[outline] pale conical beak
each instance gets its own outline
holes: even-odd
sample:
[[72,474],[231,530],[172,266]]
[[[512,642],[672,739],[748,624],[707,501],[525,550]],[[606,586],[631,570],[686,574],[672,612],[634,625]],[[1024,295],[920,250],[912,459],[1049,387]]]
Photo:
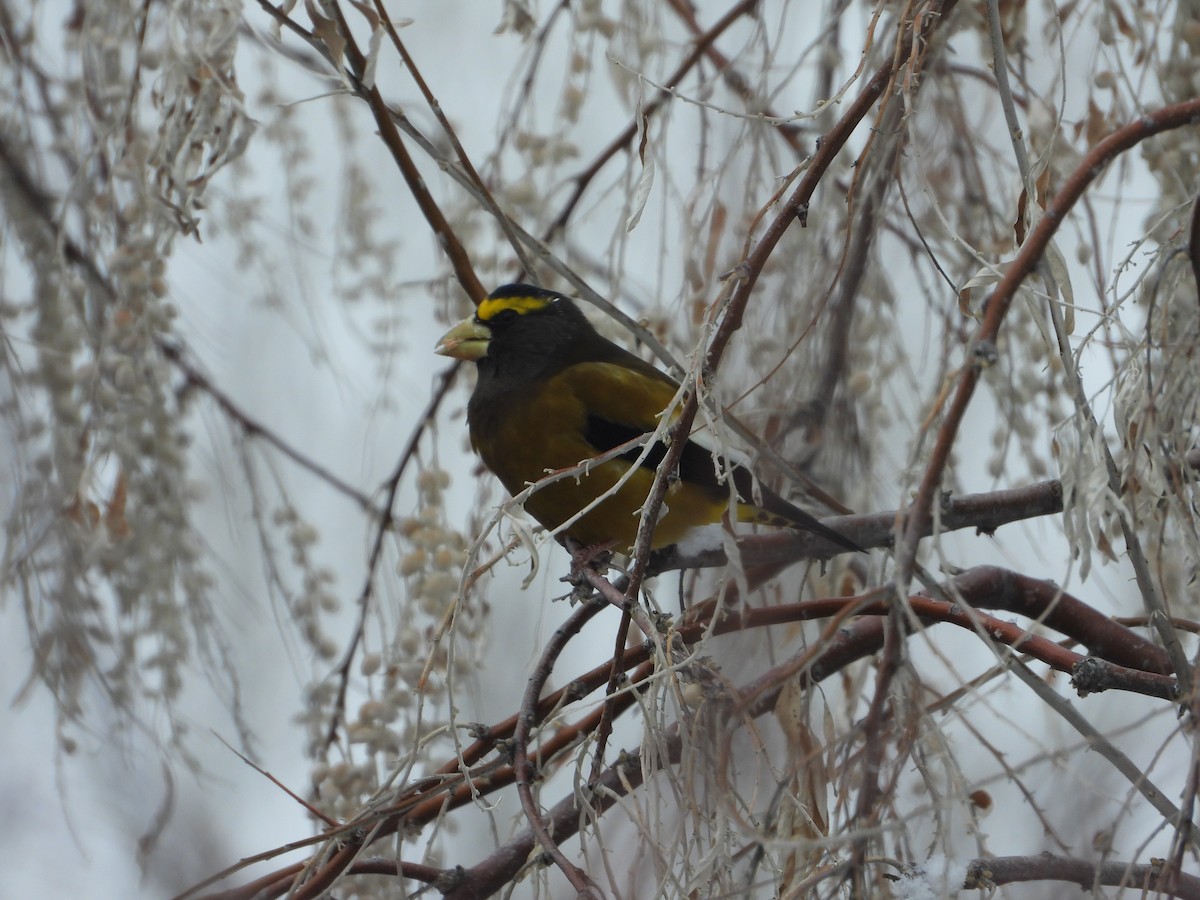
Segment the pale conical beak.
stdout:
[[472,316],[460,321],[442,337],[434,348],[434,352],[441,355],[469,361],[474,361],[486,356],[488,349],[488,343],[492,336],[490,329]]

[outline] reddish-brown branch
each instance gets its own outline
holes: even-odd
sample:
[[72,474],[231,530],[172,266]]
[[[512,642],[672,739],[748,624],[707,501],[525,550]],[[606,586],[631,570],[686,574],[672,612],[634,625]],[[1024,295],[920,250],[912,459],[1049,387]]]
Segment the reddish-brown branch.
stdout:
[[[392,113],[375,84],[368,87],[363,80],[366,69],[366,58],[359,47],[338,3],[331,3],[321,8],[335,15],[339,37],[345,40],[344,51],[348,64],[348,71],[344,73],[350,80],[356,94],[367,103],[376,121],[380,136],[390,152],[409,190],[430,227],[438,245],[446,254],[464,291],[476,305],[488,294],[474,271],[467,252],[427,188],[424,180],[403,143]],[[281,8],[267,0],[259,0],[259,5],[282,26],[287,28],[324,54],[333,66],[336,62],[325,43],[314,34],[298,25]]]
[[[985,567],[968,571],[940,586],[947,600],[917,594],[906,601],[915,617],[925,623],[945,622],[1010,647],[1063,672],[1092,679],[1080,685],[1083,690],[1119,689],[1161,698],[1171,698],[1176,686],[1164,650],[1044,582],[1001,569]],[[739,691],[741,715],[753,719],[773,709],[782,686],[802,671],[814,685],[856,661],[878,652],[884,641],[884,619],[894,601],[856,597],[806,601],[764,608],[725,612],[715,624],[705,618],[681,624],[677,636],[686,643],[701,639],[710,626],[713,636],[816,619],[832,619],[815,652],[806,651],[764,673]],[[356,864],[362,846],[348,839],[357,833],[378,840],[404,828],[419,827],[453,809],[515,782],[514,765],[476,766],[483,757],[516,732],[522,716],[532,725],[563,704],[583,697],[607,683],[612,666],[607,662],[539,701],[526,703],[521,713],[484,730],[477,742],[462,752],[472,769],[469,782],[460,775],[457,756],[443,764],[440,779],[427,780],[402,793],[391,807],[302,844],[314,844],[339,833],[349,844],[321,865],[320,884],[326,884]],[[475,868],[467,870],[452,896],[485,896],[471,893],[509,869],[506,865],[523,865],[532,844],[522,853],[511,843]],[[537,747],[538,759],[550,760],[599,728],[605,711],[601,708],[545,737]],[[1021,626],[982,612],[983,608],[1013,612],[1036,620],[1087,646],[1093,657],[1085,657]],[[289,866],[221,897],[278,896],[286,893],[301,867]],[[637,668],[629,682],[636,686],[654,674],[650,645],[644,644],[626,650],[624,669]],[[541,817],[557,846],[578,829],[578,821],[564,830],[559,805]],[[558,643],[564,645],[591,616],[586,608],[576,611]],[[631,692],[612,697],[614,717],[634,706]],[[592,804],[601,810],[607,806],[597,793]],[[606,785],[614,767],[609,766],[599,783]],[[850,623],[837,621],[848,615],[858,616]]]
[[1021,284],[1034,270],[1067,214],[1091,184],[1115,158],[1146,139],[1161,132],[1193,124],[1200,120],[1200,97],[1144,114],[1134,122],[1114,132],[1096,144],[1064,182],[984,305],[983,319],[971,343],[971,360],[962,368],[955,393],[944,415],[906,522],[902,540],[897,548],[897,580],[902,589],[910,582],[919,541],[930,525],[933,505],[958,432],[983,371],[995,357],[995,344],[1000,328]]
[[[526,862],[535,842],[532,831],[526,830],[479,864],[465,871],[462,884],[455,890],[445,893],[445,900],[481,900],[492,895],[512,879]],[[605,770],[589,802],[590,817],[599,817],[628,792],[641,786],[647,775],[642,762],[640,749],[632,749],[624,753],[619,761]],[[573,794],[557,804],[547,815],[548,826],[560,842],[565,842],[577,834],[584,817],[578,798]],[[672,765],[678,763],[682,749],[682,742],[677,728],[671,727],[661,740],[664,761]]]
[[328,5],[338,18],[339,31],[345,40],[358,94],[369,104],[381,137],[388,148],[409,190],[425,218],[439,247],[445,252],[465,293],[477,305],[488,293],[475,273],[468,253],[427,188],[424,179],[404,144],[390,109],[376,85],[366,86],[362,81],[365,71],[365,58],[359,50],[337,3]]
[[[455,130],[443,112],[440,104],[425,80],[398,34],[381,0],[374,0],[374,7],[380,22],[384,25],[390,40],[450,143],[461,168],[477,189],[481,198],[505,233],[513,250],[527,268],[523,245],[513,230],[510,218],[503,213],[487,185],[481,177],[462,145]],[[482,299],[482,294],[476,296],[465,282],[463,287],[468,289],[468,293],[476,304]],[[468,262],[467,269],[474,280],[474,273]],[[475,282],[475,286],[482,291],[482,286]]]
[[[733,334],[740,328],[750,295],[765,264],[791,224],[806,215],[808,203],[825,172],[892,79],[896,67],[908,54],[900,52],[880,68],[845,114],[823,138],[799,184],[762,235],[754,248],[737,268],[737,273],[726,289],[732,288],[728,302],[722,305],[722,317],[708,346],[702,368],[697,377],[697,387],[687,396],[669,433],[670,445],[660,465],[645,504],[634,553],[635,563],[631,571],[627,598],[636,598],[646,571],[653,529],[649,524],[657,521],[670,477],[678,463],[698,409],[700,384],[716,371]],[[955,4],[956,0],[944,1],[922,18],[920,28],[907,27],[899,43],[902,50],[918,41],[927,41]]]
[[1075,640],[1086,647],[1090,653],[1123,666],[1165,676],[1173,674],[1169,658],[1164,648],[1143,638],[1052,583],[998,567],[980,566],[962,573],[946,584],[945,589],[952,599],[960,598],[975,607],[1005,610],[1023,615]]
[[885,62],[875,73],[841,119],[823,136],[800,182],[739,267],[738,282],[724,313],[724,317],[708,348],[705,371],[714,371],[732,335],[739,329],[749,297],[763,268],[783,236],[793,223],[806,218],[809,203],[826,171],[891,82],[898,62],[904,62],[911,47],[917,42],[926,43],[956,5],[956,0],[944,0],[924,14],[919,30],[908,28],[900,41],[901,48],[896,57]]

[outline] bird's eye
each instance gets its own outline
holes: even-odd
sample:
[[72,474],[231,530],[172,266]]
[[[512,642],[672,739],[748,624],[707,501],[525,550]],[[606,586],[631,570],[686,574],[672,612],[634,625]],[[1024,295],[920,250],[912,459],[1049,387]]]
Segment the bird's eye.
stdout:
[[495,324],[499,324],[511,321],[518,315],[517,311],[511,308],[507,308],[499,311],[490,318],[490,323]]

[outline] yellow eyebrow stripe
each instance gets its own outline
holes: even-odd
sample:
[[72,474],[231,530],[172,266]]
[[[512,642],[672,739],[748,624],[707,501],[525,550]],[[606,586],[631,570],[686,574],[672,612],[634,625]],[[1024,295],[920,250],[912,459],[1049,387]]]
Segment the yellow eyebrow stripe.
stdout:
[[521,314],[540,310],[553,303],[552,299],[536,297],[505,297],[493,299],[489,297],[482,301],[477,308],[476,315],[479,321],[485,323],[503,310],[511,309]]

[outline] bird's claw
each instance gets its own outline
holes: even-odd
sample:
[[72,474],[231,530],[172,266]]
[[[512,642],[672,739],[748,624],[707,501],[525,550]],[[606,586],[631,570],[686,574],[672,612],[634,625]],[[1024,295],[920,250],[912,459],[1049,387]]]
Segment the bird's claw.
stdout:
[[589,569],[602,575],[606,572],[612,557],[614,548],[618,542],[614,540],[590,545],[584,545],[569,537],[565,543],[571,557],[570,571],[565,580],[577,588],[590,587],[585,572]]

